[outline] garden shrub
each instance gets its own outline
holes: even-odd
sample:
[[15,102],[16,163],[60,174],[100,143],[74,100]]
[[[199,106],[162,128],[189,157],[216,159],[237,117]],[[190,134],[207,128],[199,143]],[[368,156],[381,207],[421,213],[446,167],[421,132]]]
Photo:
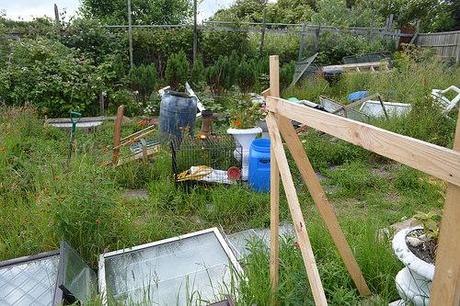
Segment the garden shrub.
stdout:
[[189,59],[191,55],[193,36],[193,32],[191,28],[182,28],[180,29],[133,29],[133,48],[134,52],[133,57],[135,65],[154,63],[157,68],[160,77],[165,77],[165,69],[169,58],[181,51],[185,53]]
[[152,92],[155,90],[158,83],[158,78],[156,68],[153,64],[147,65],[143,65],[133,67],[130,72],[130,85],[131,89],[138,92],[138,96],[141,101],[145,101],[148,100]]
[[207,31],[203,33],[203,39],[201,44],[202,52],[206,66],[217,62],[220,57],[224,56],[229,54],[229,50],[231,50],[239,56],[250,53],[251,50],[249,45],[248,34],[244,32],[236,32],[214,31]]
[[21,105],[28,102],[38,107],[41,112],[51,116],[67,116],[70,111],[77,111],[87,114],[91,114],[96,106],[93,102],[96,100],[103,87],[104,75],[100,74],[99,67],[93,65],[92,61],[73,49],[71,49],[56,41],[41,38],[36,40],[26,39],[12,43],[11,59],[0,72],[0,99],[8,105]]
[[167,63],[165,71],[165,81],[171,88],[175,90],[180,91],[184,89],[185,83],[189,78],[189,64],[186,57],[185,52],[181,51],[177,53],[170,56]]
[[191,82],[195,89],[202,89],[206,80],[206,73],[204,65],[202,60],[201,57],[197,57],[194,63],[193,63],[191,75]]
[[247,62],[245,58],[244,57],[238,67],[237,76],[237,82],[239,87],[243,92],[247,92],[252,89],[256,82],[256,77],[253,65]]

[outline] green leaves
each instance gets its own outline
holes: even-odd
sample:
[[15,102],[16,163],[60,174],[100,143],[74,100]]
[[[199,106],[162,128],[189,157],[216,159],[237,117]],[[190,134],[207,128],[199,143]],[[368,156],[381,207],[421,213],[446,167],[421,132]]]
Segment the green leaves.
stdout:
[[11,49],[11,61],[0,72],[0,92],[7,105],[21,105],[28,102],[38,107],[41,112],[51,116],[66,116],[70,110],[88,113],[93,103],[104,86],[104,74],[98,74],[98,70],[91,60],[75,50],[69,48],[58,42],[43,38],[34,40],[26,39],[13,43]]
[[185,83],[189,78],[189,64],[185,53],[181,50],[180,52],[171,56],[168,60],[165,71],[165,79],[168,85],[170,85],[172,89],[179,91],[184,90]]

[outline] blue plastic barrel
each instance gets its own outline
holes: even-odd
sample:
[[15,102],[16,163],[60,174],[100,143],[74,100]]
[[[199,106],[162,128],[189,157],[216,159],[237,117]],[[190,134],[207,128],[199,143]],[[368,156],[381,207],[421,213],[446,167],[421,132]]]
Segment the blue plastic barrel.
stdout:
[[192,97],[182,93],[171,91],[166,91],[161,98],[160,111],[160,132],[163,137],[170,138],[172,136],[177,139],[181,139],[184,131],[188,131],[189,135],[193,135],[193,131],[195,123],[197,108],[197,101],[195,97]]
[[254,140],[251,144],[249,152],[249,161],[248,180],[250,187],[254,190],[258,192],[269,192],[270,188],[270,140],[266,138],[260,138]]

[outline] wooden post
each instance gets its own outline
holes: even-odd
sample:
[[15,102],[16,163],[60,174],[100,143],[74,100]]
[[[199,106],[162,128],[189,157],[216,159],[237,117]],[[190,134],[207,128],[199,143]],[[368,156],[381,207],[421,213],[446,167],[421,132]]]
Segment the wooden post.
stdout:
[[[459,306],[460,304],[460,244],[458,240],[460,236],[460,186],[449,183],[447,188],[446,197],[440,229],[439,242],[436,254],[435,272],[431,292],[430,305]],[[453,150],[460,151],[460,116],[457,121]]]
[[132,19],[131,4],[131,0],[127,0],[128,2],[128,36],[129,48],[129,52],[130,68],[133,68],[134,64],[133,63],[133,50],[132,31]]
[[359,292],[363,296],[367,296],[371,293],[368,287],[357,262],[356,261],[337,220],[333,207],[329,202],[323,189],[310,162],[303,146],[296,132],[289,119],[278,115],[278,125],[281,133],[301,174],[303,180],[307,187],[324,222],[344,262],[346,267],[350,274]]
[[117,113],[115,121],[113,139],[113,145],[112,162],[112,166],[116,166],[118,163],[120,152],[121,135],[121,131],[124,112],[124,106],[120,105],[117,110]]
[[[303,215],[301,210],[294,183],[289,168],[289,166],[279,131],[274,115],[270,112],[266,118],[273,150],[278,166],[284,188],[296,235],[297,240],[302,256],[314,300],[316,305],[327,305],[327,301],[325,295],[310,242]],[[270,96],[268,100],[272,99]]]
[[[272,306],[277,304],[277,299],[276,299],[279,280],[279,178],[279,171],[278,166],[274,152],[273,144],[271,144],[270,157],[270,277],[272,298],[271,301]],[[279,97],[279,56],[270,56],[270,90],[270,95]]]

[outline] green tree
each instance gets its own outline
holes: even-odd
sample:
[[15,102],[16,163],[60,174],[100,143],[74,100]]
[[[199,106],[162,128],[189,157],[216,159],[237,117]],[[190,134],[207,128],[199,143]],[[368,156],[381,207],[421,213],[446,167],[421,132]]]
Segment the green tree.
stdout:
[[194,87],[199,88],[201,88],[206,79],[205,70],[205,68],[202,60],[201,57],[198,57],[193,64],[191,75],[191,81]]
[[173,54],[168,60],[165,71],[165,80],[171,88],[175,90],[180,91],[184,89],[185,83],[189,77],[189,65],[185,52],[181,51],[176,54]]
[[[188,0],[132,0],[131,7],[133,24],[176,24],[188,21],[191,17],[191,2]],[[82,9],[84,14],[98,18],[106,23],[113,24],[125,24],[128,22],[127,13],[127,0],[82,0]]]
[[143,101],[149,100],[151,94],[155,89],[158,83],[158,78],[156,68],[153,64],[149,65],[142,65],[133,67],[130,72],[130,86],[132,90],[138,91],[139,98]]
[[237,77],[236,77],[239,88],[240,87],[241,91],[246,93],[247,92],[252,89],[256,82],[256,76],[253,65],[249,63],[244,59],[242,59],[242,60],[239,66],[238,65]]

